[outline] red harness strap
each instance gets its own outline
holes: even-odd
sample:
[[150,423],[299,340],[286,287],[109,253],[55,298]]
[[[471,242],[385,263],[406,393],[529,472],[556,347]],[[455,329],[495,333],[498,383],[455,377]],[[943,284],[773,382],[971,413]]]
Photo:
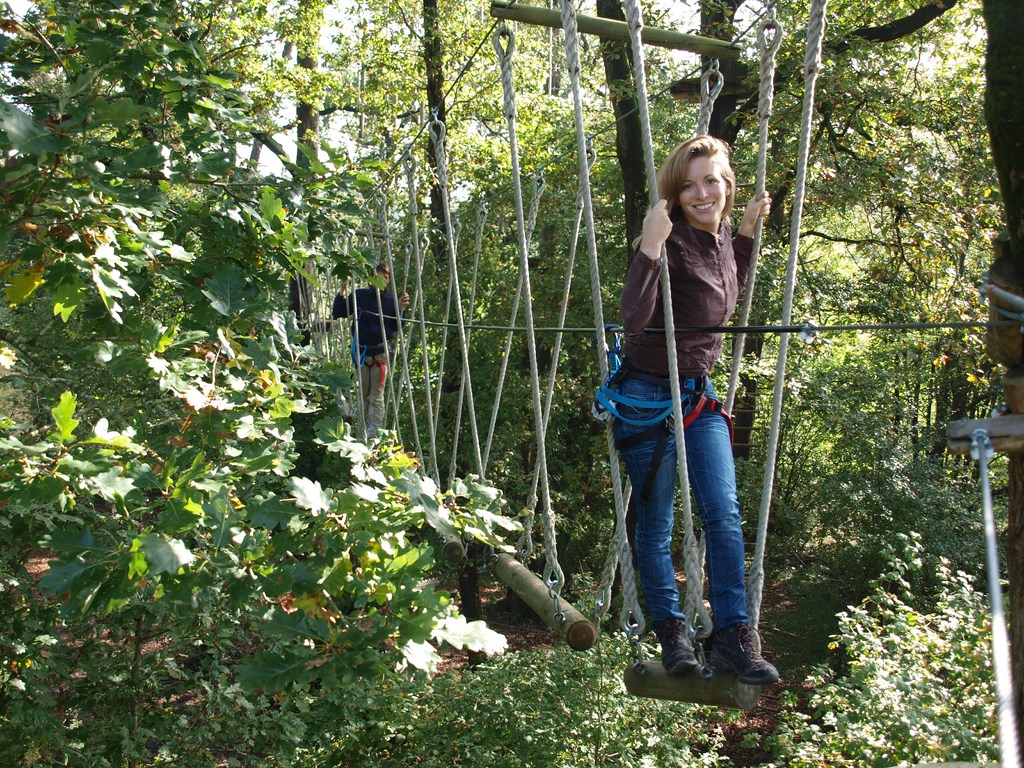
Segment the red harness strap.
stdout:
[[[673,433],[670,416],[663,422],[653,425],[642,433],[614,441],[619,451],[653,439],[658,441],[653,453],[644,482],[640,491],[640,505],[646,506],[653,484],[654,478],[659,467],[670,437]],[[706,408],[713,413],[720,413],[727,423],[730,436],[730,444],[734,440],[732,420],[722,403],[702,395],[692,410],[684,416],[683,423],[684,430],[692,424]]]
[[702,395],[695,408],[684,417],[683,424],[684,430],[692,424],[698,417],[705,407],[709,407],[710,412],[719,412],[725,419],[728,426],[730,437],[730,444],[734,441],[733,423],[730,414],[726,411],[724,406],[720,401],[710,399]]
[[372,368],[376,367],[380,368],[380,383],[383,388],[386,380],[386,374],[388,365],[387,358],[380,360],[375,359],[366,366],[372,369]]

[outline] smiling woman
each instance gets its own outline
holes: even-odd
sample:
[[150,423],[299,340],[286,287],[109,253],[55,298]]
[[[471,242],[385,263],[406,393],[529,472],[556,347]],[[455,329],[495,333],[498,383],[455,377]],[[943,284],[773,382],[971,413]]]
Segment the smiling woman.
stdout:
[[[635,543],[642,587],[662,649],[662,662],[667,675],[678,676],[698,668],[692,633],[681,609],[672,556],[677,449],[672,418],[654,417],[667,399],[671,403],[670,366],[676,368],[680,382],[687,472],[699,506],[706,539],[711,604],[715,625],[708,662],[715,669],[734,672],[740,682],[752,687],[777,681],[779,672],[759,655],[759,642],[747,611],[743,545],[731,441],[731,421],[708,378],[723,349],[721,333],[696,333],[677,340],[676,359],[670,362],[660,282],[666,273],[672,290],[671,314],[678,327],[705,328],[723,325],[733,313],[749,267],[756,223],[771,209],[767,195],[748,202],[735,238],[728,217],[734,203],[735,183],[727,144],[704,134],[679,145],[669,155],[658,174],[659,201],[648,213],[621,299],[622,322],[628,334],[618,393],[625,399],[613,427],[616,442],[638,495]],[[667,259],[667,272],[661,268],[662,257]]]

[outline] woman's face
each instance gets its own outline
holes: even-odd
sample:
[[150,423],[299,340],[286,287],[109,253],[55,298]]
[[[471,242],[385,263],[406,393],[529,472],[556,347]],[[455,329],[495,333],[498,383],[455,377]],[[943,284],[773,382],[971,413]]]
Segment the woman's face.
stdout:
[[706,156],[698,156],[690,159],[687,165],[686,174],[678,200],[687,220],[693,227],[717,234],[719,230],[730,190],[728,183],[723,177],[716,161]]

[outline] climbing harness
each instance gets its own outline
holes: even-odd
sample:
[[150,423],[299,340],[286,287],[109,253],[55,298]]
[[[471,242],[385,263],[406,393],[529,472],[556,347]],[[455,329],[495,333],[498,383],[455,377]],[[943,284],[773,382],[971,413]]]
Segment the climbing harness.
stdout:
[[[595,396],[594,411],[636,427],[647,427],[644,431],[615,440],[615,448],[620,452],[653,440],[657,440],[639,496],[639,504],[646,507],[654,480],[663,460],[669,438],[673,436],[675,431],[674,403],[672,399],[653,401],[636,399],[620,393],[621,383],[630,378],[637,379],[667,389],[671,388],[669,380],[637,369],[624,359],[615,372],[598,390]],[[733,424],[730,416],[721,402],[705,394],[709,384],[708,376],[691,377],[680,383],[680,393],[687,399],[682,423],[684,430],[694,423],[704,411],[721,414],[728,425],[731,443],[733,439]],[[653,415],[643,418],[624,415],[621,406],[653,411]],[[693,386],[685,386],[688,381],[693,381]]]

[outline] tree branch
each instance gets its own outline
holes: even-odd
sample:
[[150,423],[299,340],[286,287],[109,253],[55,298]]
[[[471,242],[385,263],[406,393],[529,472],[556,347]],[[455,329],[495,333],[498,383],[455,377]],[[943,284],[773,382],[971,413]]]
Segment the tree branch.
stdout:
[[853,36],[875,43],[891,42],[907,36],[921,29],[956,6],[960,0],[929,0],[926,4],[919,8],[909,15],[879,26],[867,27],[862,27],[851,32]]
[[879,246],[887,248],[895,248],[896,244],[882,240],[870,238],[864,239],[859,239],[847,238],[833,235],[814,230],[807,230],[802,233],[801,237],[814,236],[828,241],[853,245],[870,245]]

